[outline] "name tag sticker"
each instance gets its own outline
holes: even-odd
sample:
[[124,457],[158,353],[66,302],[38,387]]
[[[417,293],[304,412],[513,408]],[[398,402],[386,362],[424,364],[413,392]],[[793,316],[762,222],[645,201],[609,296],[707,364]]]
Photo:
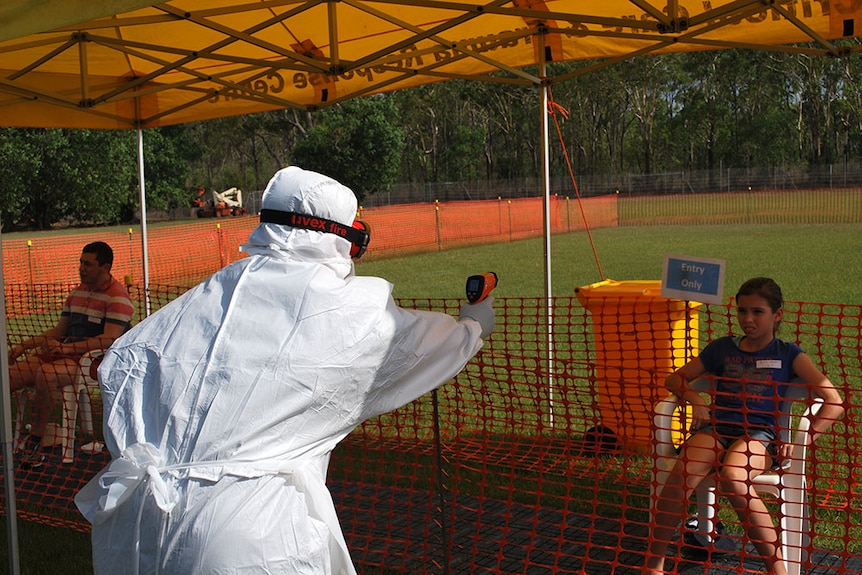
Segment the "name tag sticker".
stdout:
[[88,320],[90,323],[94,323],[99,324],[102,322],[102,317],[88,316]]
[[782,366],[782,361],[779,359],[762,359],[756,361],[756,369],[780,369]]

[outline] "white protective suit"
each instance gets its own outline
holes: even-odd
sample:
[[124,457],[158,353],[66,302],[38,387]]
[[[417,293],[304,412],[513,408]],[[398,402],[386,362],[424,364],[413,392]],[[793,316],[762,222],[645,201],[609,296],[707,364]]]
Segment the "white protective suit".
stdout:
[[[336,235],[263,222],[252,232],[244,248],[251,256],[224,268],[133,328],[111,346],[99,370],[104,406],[104,433],[113,461],[76,496],[76,504],[93,525],[92,538],[95,574],[355,574],[325,481],[330,453],[339,441],[364,420],[400,407],[453,378],[482,346],[480,322],[396,307],[389,283],[381,279],[354,276],[349,242]],[[326,176],[292,167],[276,173],[263,196],[263,208],[309,214],[351,225],[358,207],[352,191]]]

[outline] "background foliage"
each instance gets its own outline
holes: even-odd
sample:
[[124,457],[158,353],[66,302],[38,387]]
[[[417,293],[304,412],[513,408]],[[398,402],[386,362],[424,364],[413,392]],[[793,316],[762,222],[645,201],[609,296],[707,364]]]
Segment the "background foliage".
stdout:
[[[857,160],[862,154],[862,68],[859,55],[838,59],[792,54],[731,50],[643,57],[603,67],[597,62],[555,64],[572,73],[572,79],[552,87],[553,100],[566,110],[557,116],[575,174],[654,173],[725,168],[822,166]],[[327,173],[351,186],[360,197],[384,191],[394,182],[434,182],[513,179],[536,176],[541,169],[540,101],[536,91],[502,82],[444,82],[348,102],[316,112],[285,110],[145,131],[146,184],[150,206],[158,210],[189,205],[198,186],[219,191],[235,186],[247,191],[262,189],[274,171],[292,162]],[[0,129],[0,184],[3,229],[28,227],[43,229],[67,217],[79,223],[117,223],[129,220],[136,204],[137,177],[134,133],[79,130]],[[566,163],[559,146],[552,146],[552,176],[566,173]]]

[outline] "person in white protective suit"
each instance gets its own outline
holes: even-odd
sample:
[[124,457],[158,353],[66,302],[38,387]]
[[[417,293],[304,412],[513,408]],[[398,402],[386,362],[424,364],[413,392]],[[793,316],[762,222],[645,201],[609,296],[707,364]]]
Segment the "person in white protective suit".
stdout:
[[331,451],[348,433],[365,420],[408,403],[453,378],[477,352],[495,325],[492,299],[463,307],[458,321],[446,314],[398,308],[391,295],[391,284],[380,278],[355,276],[350,252],[364,249],[369,236],[354,220],[358,204],[352,191],[331,178],[292,166],[276,173],[263,193],[261,221],[242,248],[251,256],[226,267],[146,319],[114,343],[98,369],[104,403],[104,433],[113,461],[79,492],[75,502],[91,524],[95,574],[355,574],[325,479]]

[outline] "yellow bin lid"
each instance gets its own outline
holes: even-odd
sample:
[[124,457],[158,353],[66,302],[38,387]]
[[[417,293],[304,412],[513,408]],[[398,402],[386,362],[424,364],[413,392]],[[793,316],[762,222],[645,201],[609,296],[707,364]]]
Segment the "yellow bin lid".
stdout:
[[668,299],[661,296],[661,280],[629,280],[619,281],[608,279],[585,286],[576,287],[575,292],[581,304],[594,303],[598,300],[610,299],[622,303],[633,303],[645,300]]
[[[683,302],[683,300],[661,296],[661,280],[629,280],[619,281],[607,279],[585,286],[576,287],[575,292],[578,299],[584,307],[601,303],[607,300],[612,300],[612,303],[623,304],[633,304],[649,302]],[[687,308],[699,308],[702,303],[694,301],[687,301]]]

